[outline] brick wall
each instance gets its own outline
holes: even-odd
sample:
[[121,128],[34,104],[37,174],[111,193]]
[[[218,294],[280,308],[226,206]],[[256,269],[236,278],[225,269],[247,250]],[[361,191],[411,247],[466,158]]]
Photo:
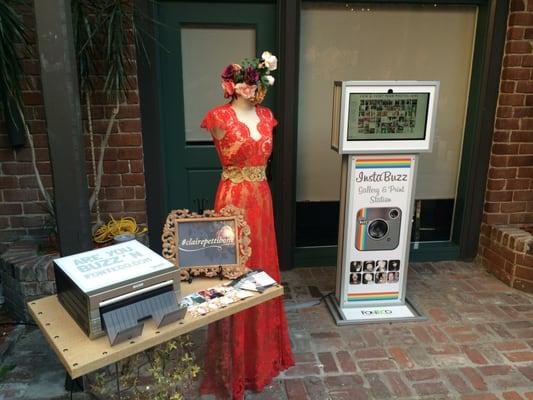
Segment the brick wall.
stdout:
[[[133,62],[130,79],[132,83],[132,90],[128,92],[126,102],[122,104],[117,123],[109,141],[109,147],[105,152],[104,172],[100,194],[102,217],[106,220],[109,212],[115,217],[128,215],[136,218],[138,222],[146,222],[144,176],[142,151],[140,114],[135,66]],[[27,146],[15,149],[10,146],[4,122],[0,120],[0,245],[24,238],[43,238],[50,232],[45,222],[49,219],[43,199],[38,190],[31,163],[30,151]],[[41,90],[40,69],[37,47],[35,43],[35,21],[32,8],[20,8],[32,43],[33,56],[24,56],[24,68],[29,77],[30,85],[25,87],[23,94],[25,106],[24,110],[35,144],[39,170],[46,189],[53,194],[53,185],[49,155],[45,113]],[[93,98],[93,114],[96,146],[101,142],[113,107],[108,105],[102,93],[97,91]],[[89,185],[91,189],[94,182],[88,140],[86,136],[87,152],[87,169]],[[95,150],[98,158],[99,147]],[[84,119],[86,114],[82,104]]]
[[478,253],[478,260],[500,279],[510,286],[533,293],[533,240],[528,226],[533,225],[533,0],[511,0],[507,34],[501,75],[500,88],[487,184],[484,211]]
[[502,71],[500,88],[490,164],[487,183],[483,222],[490,225],[497,224],[521,224],[533,223],[533,188],[531,184],[533,176],[533,0],[512,0],[508,23],[508,27]]

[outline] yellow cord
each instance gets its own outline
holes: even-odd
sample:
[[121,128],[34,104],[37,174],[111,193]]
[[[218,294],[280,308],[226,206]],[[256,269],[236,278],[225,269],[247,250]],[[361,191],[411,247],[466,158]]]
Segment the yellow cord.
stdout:
[[93,235],[94,242],[99,243],[105,243],[111,241],[116,235],[128,233],[137,234],[142,234],[148,231],[147,227],[140,227],[137,223],[135,219],[131,217],[124,217],[116,220],[110,215],[111,220],[108,223],[101,226],[97,229]]

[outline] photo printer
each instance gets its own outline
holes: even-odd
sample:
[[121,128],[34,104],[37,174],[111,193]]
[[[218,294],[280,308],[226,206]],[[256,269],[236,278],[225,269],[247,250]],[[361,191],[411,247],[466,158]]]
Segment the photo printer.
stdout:
[[133,240],[127,242],[56,259],[54,263],[58,300],[86,334],[92,339],[108,334],[111,346],[142,334],[143,322],[152,317],[157,327],[182,319],[188,308],[179,306],[177,302],[181,299],[180,286],[180,276],[178,268],[170,262],[137,241]]

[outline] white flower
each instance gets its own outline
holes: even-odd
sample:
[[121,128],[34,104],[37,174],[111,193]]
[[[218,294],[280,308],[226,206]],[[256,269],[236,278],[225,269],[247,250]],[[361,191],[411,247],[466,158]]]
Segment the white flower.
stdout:
[[265,78],[267,80],[267,84],[270,86],[272,86],[274,84],[275,80],[275,78],[270,75],[266,75]]
[[277,69],[277,57],[273,55],[269,52],[268,51],[264,51],[261,56],[264,61],[265,65],[269,71],[272,71]]

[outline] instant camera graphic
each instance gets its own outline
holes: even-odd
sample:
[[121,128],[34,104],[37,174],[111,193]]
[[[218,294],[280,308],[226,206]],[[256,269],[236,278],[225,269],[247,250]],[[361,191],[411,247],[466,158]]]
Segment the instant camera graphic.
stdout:
[[358,251],[392,250],[399,246],[399,240],[401,224],[401,210],[396,207],[378,207],[376,208],[362,208],[357,212],[356,221],[356,235],[355,246]]

